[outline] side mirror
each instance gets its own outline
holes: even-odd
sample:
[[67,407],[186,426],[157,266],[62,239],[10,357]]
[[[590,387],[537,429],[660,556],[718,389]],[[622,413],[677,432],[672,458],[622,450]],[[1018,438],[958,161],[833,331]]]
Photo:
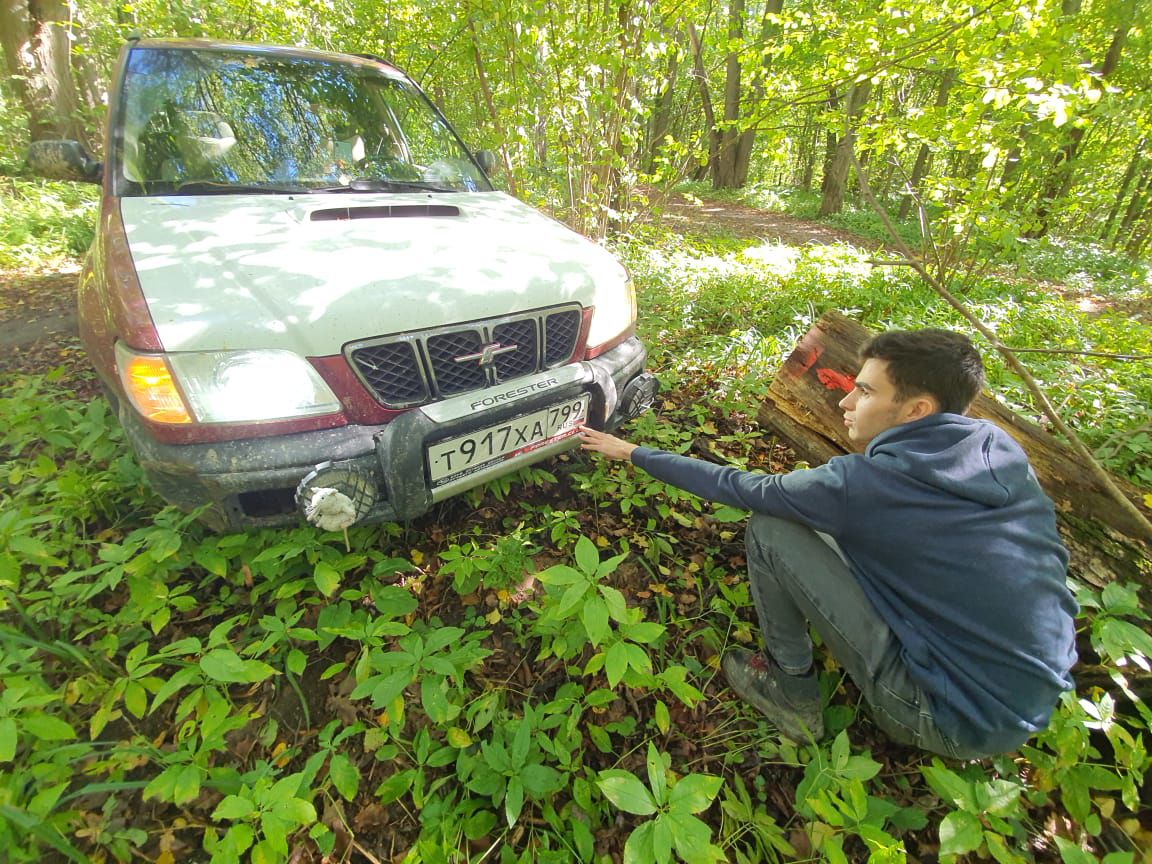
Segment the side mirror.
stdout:
[[92,157],[81,143],[71,140],[44,140],[31,142],[28,148],[27,157],[28,164],[35,173],[48,179],[100,183],[104,165]]
[[498,158],[495,152],[491,150],[480,150],[475,152],[475,158],[477,163],[484,172],[489,175],[498,167]]

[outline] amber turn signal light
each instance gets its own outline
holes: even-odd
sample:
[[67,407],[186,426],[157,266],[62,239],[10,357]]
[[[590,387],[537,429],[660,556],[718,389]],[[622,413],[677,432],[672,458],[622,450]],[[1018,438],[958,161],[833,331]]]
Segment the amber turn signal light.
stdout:
[[138,412],[146,419],[156,423],[173,424],[191,423],[192,419],[176,386],[169,368],[163,357],[140,355],[130,355],[121,369],[121,376],[127,395]]

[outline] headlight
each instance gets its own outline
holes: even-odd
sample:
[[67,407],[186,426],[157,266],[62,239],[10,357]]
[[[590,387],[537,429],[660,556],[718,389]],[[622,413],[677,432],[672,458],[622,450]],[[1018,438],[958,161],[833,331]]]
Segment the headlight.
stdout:
[[633,284],[630,278],[624,281],[617,287],[610,289],[600,288],[596,293],[595,309],[588,337],[589,348],[593,349],[606,343],[623,333],[635,323],[637,314],[636,297]]
[[342,406],[308,361],[289,351],[271,350],[179,353],[167,355],[138,355],[118,344],[117,360],[126,393],[142,416],[159,423],[207,423],[252,422],[296,418],[338,412]]

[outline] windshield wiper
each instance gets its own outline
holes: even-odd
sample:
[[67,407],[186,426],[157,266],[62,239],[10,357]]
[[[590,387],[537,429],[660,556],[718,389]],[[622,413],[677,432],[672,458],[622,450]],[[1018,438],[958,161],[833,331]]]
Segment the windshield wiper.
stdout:
[[448,193],[461,191],[427,182],[389,179],[385,178],[354,178],[346,184],[335,186],[316,188],[308,190],[314,192],[386,192],[423,191],[441,193]]
[[241,184],[233,184],[225,182],[207,181],[192,181],[177,186],[170,194],[179,195],[192,194],[301,194],[310,191],[306,187],[285,185],[281,186],[269,185]]

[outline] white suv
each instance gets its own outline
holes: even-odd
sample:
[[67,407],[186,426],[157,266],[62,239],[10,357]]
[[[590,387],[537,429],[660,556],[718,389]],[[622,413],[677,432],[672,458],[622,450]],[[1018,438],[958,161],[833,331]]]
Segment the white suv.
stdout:
[[29,159],[41,172],[103,183],[99,230],[84,271],[79,296],[81,336],[142,465],[160,495],[188,509],[208,505],[204,519],[223,529],[298,520],[320,489],[336,489],[352,501],[356,520],[413,518],[443,498],[576,445],[577,423],[609,429],[648,408],[657,388],[635,332],[635,296],[625,270],[608,252],[507,195],[493,190],[483,171],[495,161],[490,153],[471,154],[422,91],[399,70],[375,58],[225,42],[137,41],[125,46],[109,115],[106,164],[94,163],[74,141],[35,144]]

